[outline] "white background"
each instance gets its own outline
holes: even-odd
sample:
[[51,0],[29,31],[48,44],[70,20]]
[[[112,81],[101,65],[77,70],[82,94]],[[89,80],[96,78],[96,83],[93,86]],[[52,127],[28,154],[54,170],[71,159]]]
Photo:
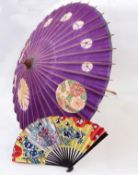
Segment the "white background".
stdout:
[[[109,134],[109,136],[102,142],[90,153],[76,165],[75,170],[70,174],[75,175],[105,175],[134,175],[138,174],[138,55],[138,0],[89,0],[90,4],[97,7],[101,12],[105,12],[104,16],[107,21],[111,21],[110,27],[111,33],[116,34],[113,38],[113,46],[117,48],[113,55],[113,62],[117,64],[114,68],[113,66],[111,78],[114,80],[109,84],[109,88],[116,91],[119,95],[113,96],[108,94],[101,103],[99,109],[101,112],[96,114],[93,120],[106,128]],[[43,18],[56,7],[71,1],[57,0],[0,0],[0,175],[37,175],[41,174],[56,175],[65,175],[66,173],[64,168],[46,166],[24,165],[16,164],[11,162],[11,156],[14,142],[19,132],[19,126],[16,120],[16,116],[13,110],[12,97],[12,83],[15,66],[21,50],[30,33]],[[89,2],[87,1],[82,1],[83,2]]]

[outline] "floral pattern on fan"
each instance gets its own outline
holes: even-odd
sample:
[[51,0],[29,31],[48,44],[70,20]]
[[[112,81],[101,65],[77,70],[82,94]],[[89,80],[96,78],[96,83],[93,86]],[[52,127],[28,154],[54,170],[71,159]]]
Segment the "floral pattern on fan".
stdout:
[[35,122],[29,125],[25,130],[27,132],[29,140],[36,144],[44,150],[49,146],[53,146],[52,145],[60,143],[60,141],[56,130],[54,126],[50,121],[46,120],[41,119],[43,120],[38,120]]
[[40,164],[45,164],[45,152],[38,147],[32,143],[30,141],[27,136],[25,132],[23,132],[18,138],[15,146],[14,147],[14,151],[12,155],[13,159],[11,160],[15,161],[20,157],[22,163],[28,162],[27,163],[39,164],[42,163]]
[[77,130],[79,129],[74,127],[68,122],[70,121],[66,122],[66,124],[59,128],[58,131],[59,135],[61,136],[62,140],[65,145],[71,145],[69,144],[73,141],[71,140],[76,140],[77,144],[82,144],[83,142],[84,136],[86,136],[86,134],[81,130]]
[[29,105],[29,99],[30,93],[29,92],[29,88],[25,79],[22,78],[20,81],[18,89],[18,102],[20,106],[20,108],[24,111],[26,111],[28,109]]
[[87,99],[87,94],[85,88],[78,82],[74,80],[68,80],[70,79],[66,80],[59,84],[59,85],[56,91],[56,98],[59,105],[64,111],[71,113],[76,113],[80,111],[85,107]]
[[32,141],[29,136],[26,130],[28,127],[20,133],[20,134],[16,141],[13,152],[12,156],[12,160],[15,162],[24,163],[43,164],[55,165],[61,165],[61,167],[65,159],[72,162],[73,163],[73,165],[76,160],[80,160],[87,152],[91,150],[92,146],[98,142],[99,142],[105,137],[106,131],[101,127],[97,124],[90,122],[92,121],[79,119],[75,117],[59,116],[50,116],[50,117],[38,120],[44,123],[46,120],[46,124],[49,120],[49,124],[53,124],[56,130],[61,142],[50,146],[45,149],[46,150],[42,149],[37,141],[33,142]]

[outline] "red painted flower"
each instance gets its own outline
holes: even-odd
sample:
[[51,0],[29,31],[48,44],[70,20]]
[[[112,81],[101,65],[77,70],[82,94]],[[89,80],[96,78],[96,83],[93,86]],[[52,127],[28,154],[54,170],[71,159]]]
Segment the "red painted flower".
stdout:
[[16,158],[21,156],[22,154],[22,148],[17,145],[15,145],[14,148],[12,156],[12,161],[16,161]]
[[91,132],[90,136],[91,140],[96,141],[98,140],[101,135],[105,132],[104,129],[105,128],[102,128],[98,127],[97,129]]
[[78,119],[80,118],[73,117],[74,123],[75,121],[76,126],[80,127],[84,127],[86,124],[91,125],[92,124],[91,121],[83,119]]

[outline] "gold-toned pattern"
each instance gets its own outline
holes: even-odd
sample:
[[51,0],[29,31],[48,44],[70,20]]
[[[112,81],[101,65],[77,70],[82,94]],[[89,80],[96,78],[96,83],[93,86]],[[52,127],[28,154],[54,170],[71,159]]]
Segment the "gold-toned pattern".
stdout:
[[59,105],[64,111],[71,113],[76,113],[80,111],[85,107],[87,99],[87,96],[85,88],[78,82],[74,80],[66,80],[64,81],[58,85],[58,87],[56,91],[56,98]]
[[18,102],[20,106],[20,108],[24,111],[26,111],[28,109],[29,105],[29,97],[30,95],[29,88],[25,79],[22,78],[19,83],[18,92],[17,91],[18,98]]

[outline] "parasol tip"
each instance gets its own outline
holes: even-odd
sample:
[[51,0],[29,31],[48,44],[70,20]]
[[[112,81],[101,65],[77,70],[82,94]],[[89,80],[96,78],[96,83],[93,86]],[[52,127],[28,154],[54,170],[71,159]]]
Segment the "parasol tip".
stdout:
[[25,60],[23,64],[25,65],[27,69],[30,69],[32,66],[33,62],[33,58],[29,58]]

